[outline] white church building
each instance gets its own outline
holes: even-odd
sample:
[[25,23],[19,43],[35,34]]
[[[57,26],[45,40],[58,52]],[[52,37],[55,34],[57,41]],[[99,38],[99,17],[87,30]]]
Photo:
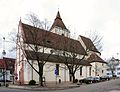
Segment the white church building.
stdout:
[[[35,71],[30,65],[27,61],[28,58],[30,62],[35,68],[36,69],[38,69],[38,65],[37,65],[35,53],[31,48],[31,47],[35,46],[39,46],[40,49],[38,49],[40,58],[40,60],[42,60],[46,61],[46,62],[43,69],[43,77],[45,78],[46,82],[56,82],[56,79],[58,82],[59,78],[62,82],[67,81],[71,80],[69,79],[69,71],[65,64],[65,62],[69,64],[71,64],[73,58],[70,57],[72,53],[73,54],[77,55],[73,63],[77,64],[75,65],[79,64],[78,70],[76,71],[75,76],[76,79],[80,79],[91,76],[102,76],[105,74],[104,71],[104,64],[105,64],[104,60],[100,58],[100,53],[96,48],[93,43],[89,38],[79,35],[78,40],[76,40],[70,37],[70,31],[68,30],[63,22],[61,17],[59,11],[58,11],[55,19],[50,29],[51,30],[46,30],[38,28],[35,27],[27,24],[22,23],[22,21],[20,20],[18,28],[17,45],[17,49],[16,68],[16,72],[19,78],[16,80],[22,84],[26,84],[32,79],[37,81],[39,80],[39,76]],[[68,58],[69,62],[66,62],[65,59]],[[41,48],[44,48],[44,52],[43,54],[43,49]],[[64,54],[66,54],[66,57],[64,57]],[[57,76],[56,73],[56,68],[57,70]],[[84,58],[82,61],[81,59],[84,57]],[[32,39],[35,38],[36,40]],[[46,57],[48,56],[49,58]]]

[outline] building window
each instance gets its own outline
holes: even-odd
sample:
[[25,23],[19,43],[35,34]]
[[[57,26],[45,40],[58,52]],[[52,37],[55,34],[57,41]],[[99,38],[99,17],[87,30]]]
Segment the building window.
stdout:
[[82,76],[82,67],[80,67],[80,76]]
[[56,75],[59,75],[59,64],[56,64]]
[[19,67],[20,65],[20,48],[18,48],[19,56],[18,54],[19,58]]
[[48,40],[45,42],[50,43],[52,42]]
[[102,70],[102,74],[104,71],[105,70]]
[[64,34],[61,35],[64,36]]
[[105,69],[108,71],[110,71],[110,69]]
[[89,76],[91,76],[91,67],[89,67]]
[[117,68],[117,70],[120,70],[120,68]]
[[120,72],[116,73],[119,75],[120,75]]

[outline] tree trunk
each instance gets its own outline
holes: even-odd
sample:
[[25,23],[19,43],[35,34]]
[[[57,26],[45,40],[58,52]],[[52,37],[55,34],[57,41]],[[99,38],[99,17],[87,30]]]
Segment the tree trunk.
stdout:
[[74,73],[72,73],[73,83],[75,83],[75,77]]
[[40,74],[40,86],[43,86],[43,77],[42,79],[43,74]]
[[111,74],[112,72],[112,77],[114,77],[114,71],[112,69]]
[[72,79],[72,74],[69,68],[69,80],[71,83]]
[[71,82],[75,83],[75,77],[74,73],[70,73],[69,71],[70,82],[73,81]]
[[41,62],[39,65],[39,85],[42,86],[43,86],[43,64]]

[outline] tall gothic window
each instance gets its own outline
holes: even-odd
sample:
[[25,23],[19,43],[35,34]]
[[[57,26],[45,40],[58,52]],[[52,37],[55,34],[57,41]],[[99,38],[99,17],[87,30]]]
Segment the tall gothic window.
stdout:
[[89,76],[91,76],[91,67],[89,67]]
[[82,67],[80,67],[80,76],[82,76]]

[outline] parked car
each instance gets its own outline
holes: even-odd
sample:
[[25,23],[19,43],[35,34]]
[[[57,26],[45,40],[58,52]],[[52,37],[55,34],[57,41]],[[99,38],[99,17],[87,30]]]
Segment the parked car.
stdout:
[[92,77],[94,78],[93,82],[96,83],[94,82],[99,82],[100,81],[100,77],[98,76],[94,76],[96,77]]
[[108,76],[101,76],[100,79],[102,81],[110,80],[110,77]]
[[85,84],[95,83],[100,81],[100,77],[98,76],[94,77],[87,77],[78,81],[81,83],[87,83]]
[[78,81],[81,83],[85,83],[88,84],[93,83],[94,79],[93,77],[87,77]]

